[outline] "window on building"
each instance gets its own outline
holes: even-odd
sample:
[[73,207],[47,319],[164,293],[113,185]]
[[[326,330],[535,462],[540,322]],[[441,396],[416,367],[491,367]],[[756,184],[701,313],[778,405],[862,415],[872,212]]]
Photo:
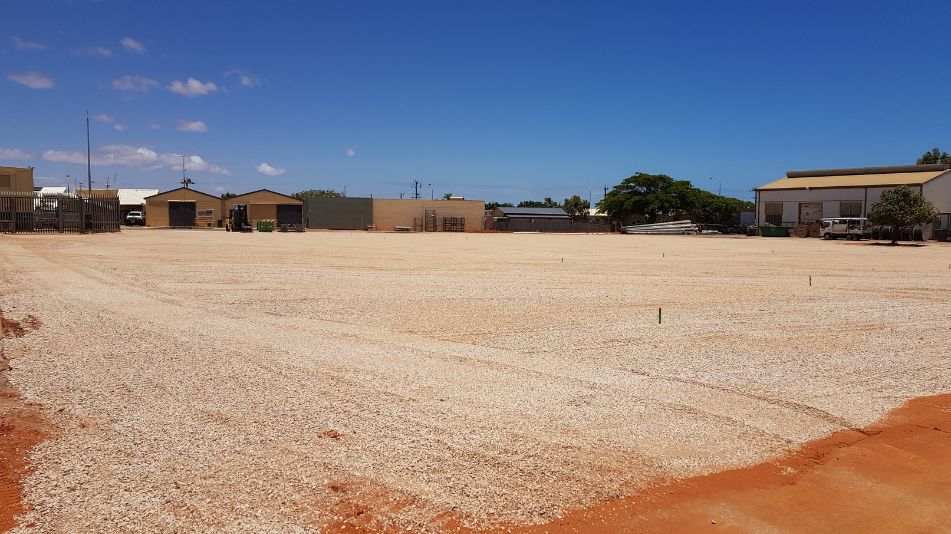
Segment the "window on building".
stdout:
[[862,201],[841,201],[840,204],[840,217],[862,217]]
[[0,189],[12,189],[12,175],[0,175]]
[[766,223],[775,226],[782,226],[783,208],[783,203],[779,202],[767,202],[765,205],[765,215]]
[[214,217],[214,209],[210,209],[206,210],[198,210],[196,214],[197,217]]

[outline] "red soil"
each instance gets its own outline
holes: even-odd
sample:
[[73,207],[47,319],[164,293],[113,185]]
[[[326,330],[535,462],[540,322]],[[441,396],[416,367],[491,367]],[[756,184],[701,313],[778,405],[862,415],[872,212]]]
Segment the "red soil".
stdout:
[[8,384],[5,373],[9,368],[9,355],[2,344],[2,337],[21,337],[40,326],[40,322],[33,316],[28,316],[22,321],[7,319],[0,310],[0,467],[0,532],[4,532],[15,526],[15,517],[26,511],[22,501],[22,478],[26,476],[30,470],[27,454],[32,447],[50,435],[51,428],[45,421],[37,408],[23,403],[16,390]]
[[951,517],[951,394],[913,399],[881,421],[862,430],[846,430],[806,444],[783,458],[753,466],[659,485],[626,498],[600,503],[590,508],[567,513],[563,519],[544,525],[515,528],[512,532],[527,533],[714,532],[948,532]]

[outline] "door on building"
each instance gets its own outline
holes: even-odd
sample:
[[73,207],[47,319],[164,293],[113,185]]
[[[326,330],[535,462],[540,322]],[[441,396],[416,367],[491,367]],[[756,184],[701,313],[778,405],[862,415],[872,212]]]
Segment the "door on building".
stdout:
[[302,224],[302,205],[298,204],[284,204],[276,206],[276,217],[278,225],[293,225]]
[[812,223],[817,221],[822,218],[823,212],[823,206],[821,202],[815,203],[799,203],[799,223]]
[[168,203],[169,215],[169,226],[176,227],[194,227],[196,223],[196,202],[177,202],[171,201]]

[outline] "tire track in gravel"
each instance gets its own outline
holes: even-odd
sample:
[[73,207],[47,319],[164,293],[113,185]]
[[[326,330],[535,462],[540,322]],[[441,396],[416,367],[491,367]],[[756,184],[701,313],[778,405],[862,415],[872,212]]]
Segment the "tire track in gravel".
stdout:
[[853,423],[845,419],[818,408],[801,403],[741,391],[726,387],[708,383],[697,380],[680,377],[656,375],[647,371],[631,369],[631,373],[651,379],[669,381],[718,391],[759,401],[768,404],[778,406],[799,412],[842,428],[859,431]]

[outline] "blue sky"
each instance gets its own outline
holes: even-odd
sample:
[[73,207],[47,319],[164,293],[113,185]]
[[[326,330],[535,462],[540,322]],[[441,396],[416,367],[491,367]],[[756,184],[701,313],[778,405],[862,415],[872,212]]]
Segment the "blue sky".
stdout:
[[288,193],[307,188],[346,189],[349,196],[395,197],[417,178],[436,192],[503,201],[595,194],[637,171],[665,173],[729,195],[751,198],[750,189],[795,169],[913,163],[918,155],[936,144],[951,151],[951,31],[951,4],[944,2],[495,2],[489,1],[283,2],[7,1],[0,1],[0,17],[16,29],[0,41],[0,165],[34,165],[38,184],[62,184],[67,174],[85,180],[85,111],[91,114],[95,187],[117,174],[120,187],[174,188],[181,178],[179,154],[187,154],[195,187],[209,192],[244,191],[265,187]]

